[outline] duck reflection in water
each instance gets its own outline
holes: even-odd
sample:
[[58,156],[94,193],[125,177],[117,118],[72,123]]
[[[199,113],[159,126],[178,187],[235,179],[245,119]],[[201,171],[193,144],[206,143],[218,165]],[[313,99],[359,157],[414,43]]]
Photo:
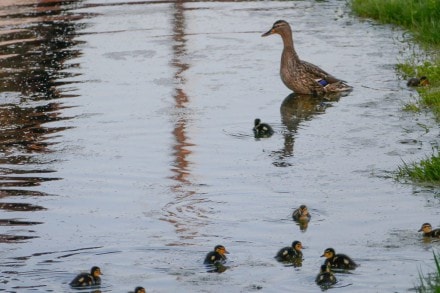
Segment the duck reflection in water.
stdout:
[[301,95],[293,93],[285,98],[282,103],[280,109],[282,123],[283,123],[287,130],[284,134],[284,146],[281,150],[273,152],[272,155],[275,159],[273,163],[275,166],[282,167],[291,166],[287,161],[286,163],[286,158],[292,157],[294,153],[294,143],[295,135],[299,126],[302,121],[310,119],[315,115],[324,113],[326,109],[331,106],[331,102],[338,101],[343,94],[341,93],[320,97],[316,97],[311,95]]

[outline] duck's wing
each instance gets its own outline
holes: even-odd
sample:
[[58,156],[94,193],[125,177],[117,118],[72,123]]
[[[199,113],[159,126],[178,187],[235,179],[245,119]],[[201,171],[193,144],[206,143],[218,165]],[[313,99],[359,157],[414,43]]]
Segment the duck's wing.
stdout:
[[327,81],[329,83],[344,82],[344,81],[337,78],[323,70],[319,67],[313,64],[306,61],[301,60],[301,63],[306,71],[317,79],[323,79]]

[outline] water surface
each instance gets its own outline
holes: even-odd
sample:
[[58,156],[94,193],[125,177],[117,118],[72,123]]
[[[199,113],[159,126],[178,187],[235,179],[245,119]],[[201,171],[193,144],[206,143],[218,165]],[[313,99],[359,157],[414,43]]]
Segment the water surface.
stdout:
[[[0,292],[78,292],[67,285],[76,274],[98,264],[104,273],[101,292],[127,292],[142,284],[150,292],[292,292],[320,292],[314,281],[323,260],[319,257],[328,246],[353,257],[361,266],[351,274],[337,274],[339,292],[407,292],[417,283],[419,271],[433,270],[432,249],[439,249],[439,242],[423,241],[417,231],[424,221],[439,226],[438,190],[397,183],[389,175],[404,161],[418,160],[438,145],[439,129],[429,114],[404,113],[401,107],[415,95],[395,74],[394,66],[409,47],[401,31],[354,18],[343,1],[71,1],[22,1],[1,4],[0,67],[1,90],[0,241]],[[260,38],[278,18],[288,20],[293,27],[296,49],[302,59],[315,63],[355,87],[348,96],[327,100],[291,95],[278,76],[282,43],[279,36]],[[201,264],[206,253],[219,243],[229,250],[229,269],[221,274],[208,273]],[[279,249],[295,240],[300,240],[305,247],[303,265],[296,268],[277,263],[273,257]],[[291,219],[291,212],[301,204],[308,204],[313,219],[303,231]],[[254,139],[252,132],[253,120],[257,117],[274,126],[275,134],[268,139]]]

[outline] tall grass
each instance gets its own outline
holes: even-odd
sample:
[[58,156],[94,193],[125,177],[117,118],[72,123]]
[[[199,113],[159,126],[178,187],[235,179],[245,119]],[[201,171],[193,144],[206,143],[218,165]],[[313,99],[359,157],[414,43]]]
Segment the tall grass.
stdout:
[[438,150],[437,153],[420,161],[416,163],[404,163],[403,166],[398,167],[397,177],[402,179],[409,178],[414,181],[421,182],[432,183],[436,185],[440,185],[440,153]]
[[421,273],[419,273],[420,283],[420,285],[415,288],[417,292],[424,293],[440,293],[440,256],[437,256],[434,252],[434,259],[436,267],[436,272],[432,273],[427,276],[425,276]]
[[401,26],[413,32],[417,39],[428,44],[436,44],[440,45],[440,0],[352,0],[352,8],[359,16],[372,18],[384,23],[389,23]]

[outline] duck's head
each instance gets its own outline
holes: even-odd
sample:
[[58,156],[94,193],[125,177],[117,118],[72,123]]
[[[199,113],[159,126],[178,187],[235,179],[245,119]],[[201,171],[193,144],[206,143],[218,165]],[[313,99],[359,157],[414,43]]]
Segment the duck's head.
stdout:
[[254,126],[258,126],[261,122],[261,119],[257,118],[254,120]]
[[327,259],[332,258],[333,258],[335,254],[335,250],[332,248],[328,248],[324,251],[323,255],[320,256],[322,257],[326,257]]
[[419,80],[420,80],[420,85],[423,86],[428,86],[430,83],[427,77],[425,76],[421,76]]
[[301,216],[307,216],[309,214],[308,209],[306,205],[301,205],[299,208]]
[[216,247],[215,245],[214,251],[215,251],[221,255],[223,256],[225,254],[229,254],[229,253],[223,245],[217,245]]
[[262,37],[265,37],[274,34],[278,34],[283,35],[283,32],[287,32],[285,31],[291,32],[291,30],[290,26],[286,21],[282,20],[279,20],[275,22],[270,30],[263,34],[262,33]]
[[99,277],[99,276],[104,274],[101,273],[101,269],[99,267],[95,266],[94,265],[91,269],[90,274],[94,277]]
[[302,243],[299,241],[294,241],[292,244],[292,248],[297,251],[301,251],[303,247],[302,248]]
[[423,231],[425,233],[430,233],[432,231],[432,227],[430,223],[424,223],[418,231],[419,232]]
[[145,289],[142,287],[136,287],[134,291],[134,293],[146,293]]

